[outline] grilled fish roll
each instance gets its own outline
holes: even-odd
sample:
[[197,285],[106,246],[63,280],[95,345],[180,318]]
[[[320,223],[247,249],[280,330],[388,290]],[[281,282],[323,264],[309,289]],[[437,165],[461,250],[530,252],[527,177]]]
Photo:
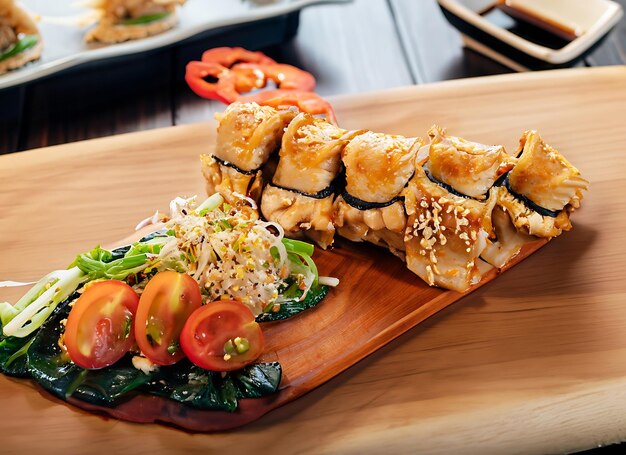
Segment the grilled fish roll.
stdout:
[[29,62],[39,59],[43,48],[42,40],[35,22],[29,14],[15,4],[14,0],[0,0],[0,74],[6,73],[7,71],[20,68]]
[[[524,245],[533,241],[537,240],[537,237],[529,235],[517,230],[511,221],[505,210],[496,204],[491,216],[494,233],[494,237],[488,239],[487,245],[479,257],[496,268],[501,268],[520,252]],[[494,188],[496,201],[498,189]]]
[[428,161],[425,168],[429,177],[452,188],[456,193],[480,200],[486,199],[490,189],[499,178],[513,167],[514,159],[508,155],[503,146],[490,146],[465,140],[461,138],[447,135],[443,129],[433,126],[429,131],[430,143]]
[[88,32],[85,38],[87,42],[98,42],[110,44],[131,40],[143,38],[161,33],[174,27],[178,21],[176,10],[177,6],[184,4],[185,0],[95,0],[91,5],[96,9],[99,20],[96,26]]
[[215,115],[219,122],[216,145],[213,155],[201,155],[202,170],[205,177],[207,194],[221,193],[228,203],[234,203],[233,192],[254,198],[258,203],[261,194],[263,181],[262,169],[273,152],[279,147],[285,126],[297,115],[294,111],[278,111],[270,107],[260,106],[255,103],[233,103],[221,114]]
[[407,221],[402,198],[400,194],[415,171],[415,160],[417,152],[423,143],[421,138],[409,138],[370,132],[366,132],[350,141],[344,150],[342,159],[345,168],[346,186],[345,190],[336,200],[334,206],[335,227],[340,235],[353,241],[366,241],[389,248],[391,252],[403,258],[404,244],[403,239]]
[[288,235],[293,236],[302,233],[316,242],[324,249],[333,243],[335,229],[332,222],[332,208],[335,190],[335,180],[341,168],[341,152],[351,138],[361,133],[360,131],[349,132],[333,125],[322,119],[316,118],[306,113],[300,113],[289,125],[282,139],[282,144],[279,154],[279,161],[272,182],[265,187],[262,198],[261,209],[266,219],[279,223]]
[[506,210],[512,222],[517,229],[527,234],[547,238],[555,237],[572,228],[569,215],[572,211],[579,207],[584,191],[588,186],[588,182],[582,178],[579,171],[574,167],[556,150],[544,142],[536,131],[526,131],[520,140],[517,163],[504,180],[498,194],[498,204]]
[[[489,146],[446,135],[445,131],[435,125],[429,132],[430,142],[428,161],[424,167],[429,178],[460,196],[465,196],[480,200],[484,200],[495,183],[502,179],[502,176],[512,169],[516,160],[507,154],[503,146]],[[492,217],[493,230],[480,257],[493,266],[500,268],[520,252],[523,245],[537,239],[517,230],[502,210],[496,210]],[[495,188],[495,199],[499,190]]]
[[408,221],[404,239],[406,248],[407,267],[430,285],[463,292],[482,278],[481,263],[479,258],[485,247],[492,228],[491,215],[496,202],[496,197],[492,192],[484,202],[454,194],[430,179],[422,167],[417,166],[415,173],[403,193]]

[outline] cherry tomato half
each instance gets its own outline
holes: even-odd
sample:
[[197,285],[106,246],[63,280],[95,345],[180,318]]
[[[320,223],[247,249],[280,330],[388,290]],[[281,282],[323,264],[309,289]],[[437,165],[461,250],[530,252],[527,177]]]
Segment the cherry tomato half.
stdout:
[[261,329],[250,309],[242,303],[234,300],[223,300],[207,304],[194,312],[187,321],[181,334],[180,341],[183,350],[191,362],[204,369],[215,371],[230,371],[239,369],[251,363],[260,356],[264,348],[264,337]]
[[202,305],[200,289],[196,281],[189,275],[172,271],[165,271],[156,274],[148,283],[140,299],[135,320],[135,336],[137,344],[144,355],[155,364],[162,365],[171,365],[182,359],[185,355],[180,346],[179,341],[180,334],[189,316]]
[[67,319],[64,337],[64,342],[71,360],[81,367],[89,369],[100,369],[111,365],[124,356],[130,349],[134,343],[133,320],[139,301],[139,297],[131,287],[121,281],[113,280],[108,280],[95,283],[88,287],[74,304]]

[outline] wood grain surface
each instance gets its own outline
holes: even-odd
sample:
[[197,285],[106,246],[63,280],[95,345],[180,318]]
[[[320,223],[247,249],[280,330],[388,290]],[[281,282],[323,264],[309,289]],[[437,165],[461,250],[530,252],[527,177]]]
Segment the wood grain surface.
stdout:
[[[626,210],[618,201],[623,188],[626,99],[626,68],[618,67],[478,78],[335,99],[341,126],[405,134],[423,134],[432,123],[448,126],[450,133],[489,143],[501,143],[513,150],[523,129],[535,128],[578,167],[592,183],[582,209],[574,214],[574,230],[561,236],[506,274],[441,312],[313,392],[243,428],[229,433],[196,436],[162,426],[130,424],[91,416],[40,396],[22,381],[0,377],[0,395],[3,411],[2,453],[20,453],[32,450],[95,453],[132,449],[138,453],[172,452],[373,453],[536,453],[580,450],[626,437],[626,314],[622,309],[626,288],[621,269],[626,252],[623,234]],[[202,185],[196,156],[207,149],[211,133],[204,125],[193,125],[68,145],[0,157],[0,251],[0,278],[27,281],[68,263],[77,252],[124,237],[136,222],[157,208],[165,209],[171,196],[202,193]],[[348,322],[352,305],[358,305],[360,296],[373,292],[393,312],[395,303],[362,272],[362,286],[345,291],[353,297],[344,301],[342,319]],[[363,336],[363,327],[348,327],[345,336]],[[16,296],[3,288],[0,298]],[[369,255],[367,246],[353,250]]]

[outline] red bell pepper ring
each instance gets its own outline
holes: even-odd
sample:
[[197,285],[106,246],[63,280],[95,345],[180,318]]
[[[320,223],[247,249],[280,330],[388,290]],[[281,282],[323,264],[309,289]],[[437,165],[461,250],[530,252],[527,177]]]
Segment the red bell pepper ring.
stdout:
[[315,78],[309,73],[291,65],[274,63],[272,64],[257,64],[241,63],[232,67],[231,71],[237,75],[237,83],[236,87],[238,92],[243,94],[255,89],[265,88],[269,80],[274,82],[278,89],[302,91],[306,92],[315,90]]
[[[230,69],[216,62],[202,62],[192,61],[187,65],[185,79],[192,90],[200,96],[221,101],[228,104],[238,100],[243,94],[253,90],[266,87],[269,80],[273,81],[279,89],[286,91],[310,92],[315,88],[315,79],[311,74],[290,65],[282,64],[264,64],[242,63],[237,64]],[[207,81],[208,77],[215,81]]]
[[239,96],[242,91],[236,89],[236,76],[230,73],[230,68],[234,65],[242,63],[261,64],[275,64],[275,61],[261,52],[252,52],[240,47],[220,47],[205,51],[202,56],[202,61],[191,61],[186,68],[185,80],[193,91],[201,97],[218,100],[226,104],[234,102]]
[[[239,92],[235,89],[236,83],[236,75],[227,68],[215,62],[205,62],[193,61],[187,64],[186,70],[185,79],[190,88],[198,95],[208,99],[213,99],[228,104],[232,103],[240,96]],[[207,81],[210,77],[214,82]]]
[[217,63],[225,67],[229,68],[238,63],[275,64],[275,61],[261,52],[252,52],[240,47],[220,47],[205,51],[202,56],[202,61],[209,63]]
[[304,93],[313,91],[315,87],[315,78],[309,73],[290,65],[277,63],[272,59],[259,52],[253,52],[240,48],[223,47],[207,50],[202,57],[202,61],[192,61],[187,65],[185,79],[192,90],[198,95],[209,99],[213,99],[229,104],[242,98],[242,94],[258,89],[266,88],[268,81],[272,81],[277,85],[277,90],[270,90],[267,95],[259,94],[258,99],[270,100],[274,103],[279,103],[274,98],[280,96],[284,105],[295,105],[306,111],[311,109],[317,113],[325,113],[329,118],[334,118],[334,113],[331,106],[317,95],[294,95],[287,97],[288,93],[293,92]]
[[265,91],[242,97],[237,101],[246,102],[255,102],[260,105],[269,106],[279,109],[291,106],[295,106],[302,112],[306,112],[313,115],[324,114],[330,123],[337,125],[337,121],[334,110],[331,104],[320,96],[313,92],[304,92],[278,89],[276,90]]

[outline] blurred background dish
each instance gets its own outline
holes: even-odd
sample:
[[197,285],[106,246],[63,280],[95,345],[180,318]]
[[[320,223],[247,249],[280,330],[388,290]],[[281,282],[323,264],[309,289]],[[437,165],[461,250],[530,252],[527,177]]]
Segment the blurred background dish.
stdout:
[[[10,72],[0,77],[0,90],[18,85],[81,65],[149,52],[184,42],[187,46],[191,41],[204,39],[213,32],[228,27],[275,19],[281,22],[270,28],[259,30],[264,36],[264,45],[278,44],[297,31],[297,14],[302,8],[321,3],[341,3],[347,0],[275,0],[271,1],[237,0],[189,0],[178,11],[179,23],[173,28],[160,34],[146,38],[110,45],[85,43],[85,36],[87,29],[79,27],[77,17],[89,12],[87,8],[77,7],[75,1],[23,0],[22,3],[28,11],[42,18],[39,25],[45,45],[41,59],[16,71]],[[281,33],[285,28],[289,28],[289,34]]]
[[608,0],[437,0],[449,22],[461,32],[466,46],[516,71],[537,70],[572,66],[591,52],[617,23],[623,14],[622,8],[618,3]]

